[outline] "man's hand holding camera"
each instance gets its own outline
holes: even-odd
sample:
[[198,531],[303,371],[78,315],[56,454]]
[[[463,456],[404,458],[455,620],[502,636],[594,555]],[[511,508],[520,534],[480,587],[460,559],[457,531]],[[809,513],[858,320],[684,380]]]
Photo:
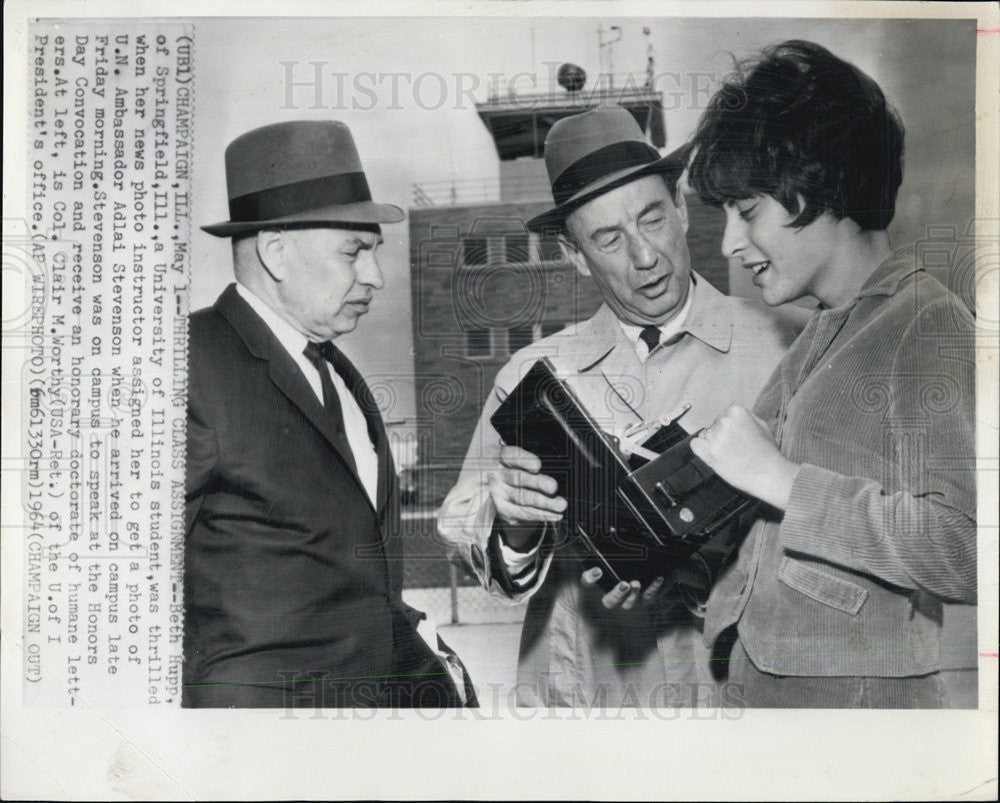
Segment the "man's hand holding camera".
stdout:
[[[488,488],[500,522],[504,541],[514,550],[527,551],[541,535],[541,525],[547,522],[555,523],[562,520],[567,507],[567,501],[557,494],[558,486],[554,478],[541,473],[541,461],[537,456],[519,447],[502,445],[498,459],[503,468],[489,475]],[[605,608],[631,610],[638,602],[645,606],[652,602],[663,585],[665,579],[659,576],[644,591],[639,581],[623,582],[602,597]],[[582,573],[581,580],[585,587],[594,587],[603,575],[600,567],[594,567]]]
[[555,479],[540,472],[542,463],[537,456],[519,447],[503,445],[499,457],[502,468],[490,474],[488,480],[488,488],[502,526],[504,539],[508,545],[517,550],[524,550],[541,532],[540,524],[546,522],[554,523],[562,520],[567,504],[566,500],[557,494],[558,487]]

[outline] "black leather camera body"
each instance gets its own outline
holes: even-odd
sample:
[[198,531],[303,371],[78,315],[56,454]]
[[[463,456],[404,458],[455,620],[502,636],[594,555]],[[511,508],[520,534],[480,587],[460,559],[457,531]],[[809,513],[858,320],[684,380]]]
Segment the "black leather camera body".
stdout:
[[567,541],[586,567],[599,566],[604,570],[600,585],[608,591],[621,581],[640,580],[644,586],[660,575],[683,586],[689,607],[702,605],[716,574],[737,544],[742,531],[738,522],[752,513],[756,502],[728,485],[690,451],[692,437],[676,421],[660,426],[638,450],[624,449],[619,439],[601,430],[564,381],[560,380],[548,358],[537,361],[491,417],[491,422],[506,444],[518,446],[540,457],[542,473],[553,477],[568,505],[565,517]]

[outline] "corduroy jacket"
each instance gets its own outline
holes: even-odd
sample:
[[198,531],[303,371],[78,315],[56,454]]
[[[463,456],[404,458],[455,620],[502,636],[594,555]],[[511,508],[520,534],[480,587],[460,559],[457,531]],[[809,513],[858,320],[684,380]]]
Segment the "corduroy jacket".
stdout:
[[898,251],[879,266],[852,302],[815,314],[763,390],[754,411],[771,425],[783,455],[801,464],[784,516],[758,520],[740,549],[739,558],[714,588],[708,604],[705,635],[709,643],[734,622],[747,654],[759,670],[781,675],[899,677],[938,671],[943,601],[976,602],[976,512],[974,360],[974,320],[964,304],[928,273],[918,269],[914,248]]

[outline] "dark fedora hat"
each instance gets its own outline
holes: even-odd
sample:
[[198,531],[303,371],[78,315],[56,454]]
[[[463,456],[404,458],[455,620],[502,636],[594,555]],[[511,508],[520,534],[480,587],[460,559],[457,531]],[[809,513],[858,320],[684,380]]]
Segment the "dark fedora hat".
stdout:
[[338,223],[371,224],[399,222],[405,213],[397,206],[373,202],[353,138],[346,124],[334,121],[289,121],[254,129],[235,139],[225,150],[225,160],[230,220],[201,228],[211,235],[226,237],[284,225],[308,226],[330,226]]
[[536,231],[562,227],[567,215],[595,197],[651,173],[663,173],[676,180],[684,170],[684,149],[679,149],[664,157],[649,143],[632,114],[621,106],[607,104],[560,120],[551,127],[544,144],[545,161],[555,203],[554,208],[528,221],[527,228]]

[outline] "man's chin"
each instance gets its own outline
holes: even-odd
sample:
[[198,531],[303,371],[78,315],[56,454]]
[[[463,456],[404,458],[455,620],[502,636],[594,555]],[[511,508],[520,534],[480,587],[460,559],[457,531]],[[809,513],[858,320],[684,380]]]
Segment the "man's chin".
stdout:
[[347,310],[343,310],[331,324],[331,327],[334,332],[334,336],[353,332],[357,327],[361,316],[368,312],[367,306],[362,309],[356,309],[352,307]]
[[670,303],[644,309],[639,311],[639,315],[635,316],[635,320],[629,321],[637,325],[642,326],[651,325],[660,326],[666,323],[676,316],[683,307],[683,303]]

